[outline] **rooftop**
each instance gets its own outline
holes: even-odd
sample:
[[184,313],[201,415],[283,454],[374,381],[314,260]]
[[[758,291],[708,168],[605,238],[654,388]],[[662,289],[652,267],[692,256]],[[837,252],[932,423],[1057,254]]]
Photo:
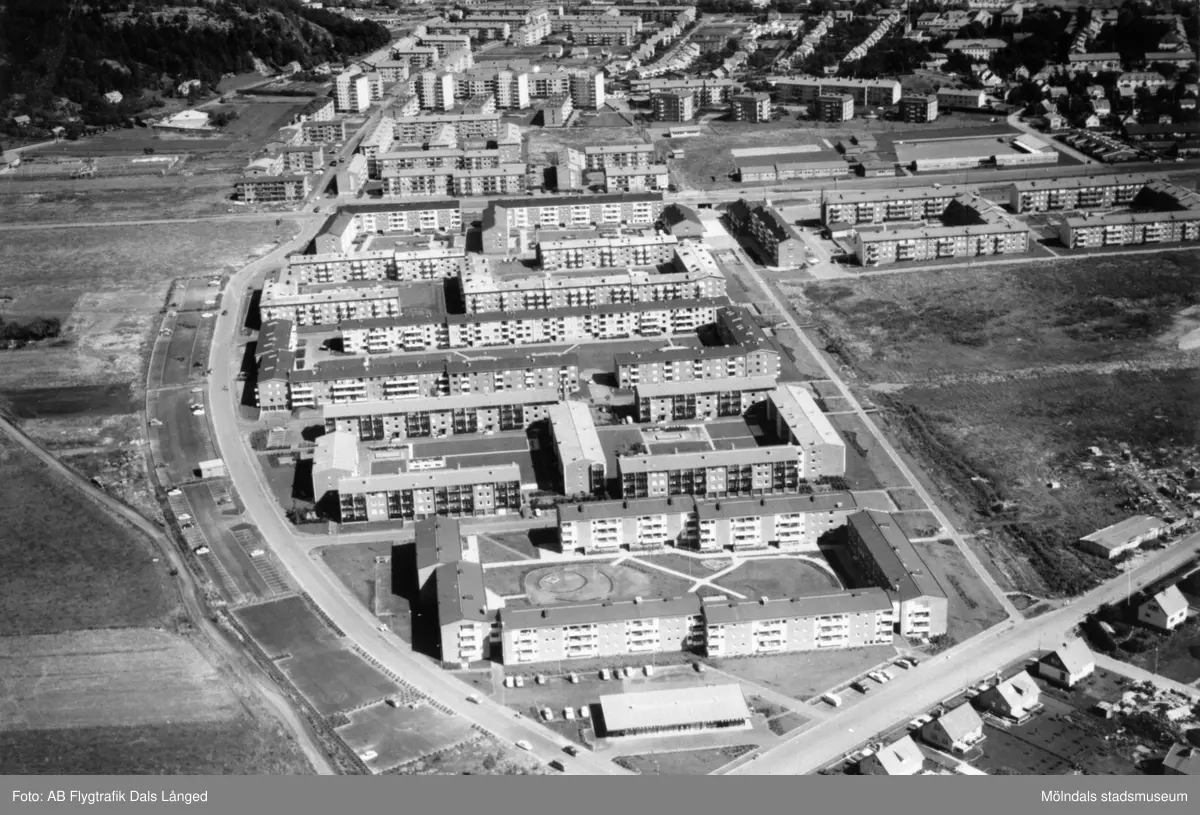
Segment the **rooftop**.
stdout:
[[1166,526],[1163,521],[1152,516],[1142,515],[1136,515],[1085,536],[1081,539],[1109,550],[1129,545],[1132,540],[1162,529]]
[[439,566],[435,578],[439,626],[462,621],[487,622],[495,618],[496,614],[488,611],[483,571],[480,564],[468,561],[459,561]]
[[682,727],[693,724],[747,720],[751,717],[739,684],[728,684],[688,688],[678,688],[632,693],[601,695],[600,702],[607,731],[632,731],[650,728]]
[[875,510],[866,510],[850,515],[848,521],[895,592],[905,601],[924,596],[945,597],[945,593],[907,537],[888,513]]
[[691,394],[739,391],[743,392],[768,391],[775,387],[776,380],[772,375],[761,377],[736,377],[709,379],[698,379],[679,381],[667,381],[655,383],[642,383],[634,386],[637,399],[650,398],[680,394]]
[[454,563],[462,560],[463,549],[459,521],[452,517],[434,516],[417,521],[414,526],[416,564],[418,571],[441,564]]
[[774,389],[768,398],[779,415],[795,437],[800,445],[826,444],[844,446],[844,442],[820,408],[807,388],[795,383],[784,383]]
[[635,599],[627,601],[557,605],[538,608],[506,608],[501,611],[501,620],[505,630],[548,628],[584,624],[597,624],[654,617],[663,618],[700,616],[701,602],[699,597],[692,593],[678,598]]
[[603,464],[605,457],[588,403],[568,401],[557,403],[551,406],[548,412],[553,437],[557,447],[557,454],[562,463],[584,461]]

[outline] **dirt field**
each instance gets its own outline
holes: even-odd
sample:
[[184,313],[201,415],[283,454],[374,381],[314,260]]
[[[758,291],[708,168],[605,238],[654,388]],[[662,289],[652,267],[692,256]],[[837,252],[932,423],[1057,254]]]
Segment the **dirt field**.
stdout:
[[338,636],[308,608],[303,599],[298,596],[241,609],[235,613],[239,620],[260,645],[268,656],[275,658],[287,655],[299,656],[314,652],[321,652],[338,645]]
[[4,212],[7,223],[66,223],[80,221],[145,220],[212,216],[241,210],[230,202],[235,174],[230,172],[188,176],[184,175],[121,177],[102,179],[108,183],[97,184],[101,179],[79,180],[44,180],[6,183],[0,186],[0,212]]
[[[376,557],[392,557],[392,542],[384,540],[325,547],[319,550],[325,562],[369,611],[392,617],[390,624],[394,631],[407,639],[409,631],[411,612],[408,600],[392,592],[392,563],[376,564]],[[407,564],[399,564],[403,569]]]
[[750,560],[714,582],[739,593],[750,599],[766,596],[772,598],[787,598],[820,593],[841,588],[837,578],[813,564],[797,559],[773,558]]
[[523,752],[507,747],[488,737],[480,736],[474,740],[450,749],[441,751],[392,770],[395,774],[410,775],[546,775],[552,772]]
[[165,564],[157,562],[151,544],[115,522],[56,478],[35,458],[0,438],[0,483],[4,484],[5,500],[0,502],[0,563],[0,635],[52,634],[65,631],[146,625],[170,628],[177,610]]
[[[857,372],[859,394],[886,408],[882,417],[931,478],[966,530],[984,533],[978,541],[995,562],[998,580],[1039,596],[1076,593],[1111,572],[1108,564],[1078,552],[1070,544],[1080,536],[1141,510],[1163,515],[1185,510],[1159,506],[1150,481],[1156,473],[1179,472],[1197,460],[1195,353],[1179,346],[1198,325],[1195,304],[1200,301],[1200,258],[1185,252],[1025,267],[1018,265],[869,277],[846,283],[783,287],[800,313],[820,325],[826,344]],[[1099,459],[1087,452],[1093,445],[1103,452]]]
[[617,761],[623,766],[643,775],[707,775],[732,761],[737,757],[753,750],[756,745],[746,745],[739,747],[727,747],[623,756]]
[[148,725],[167,721],[183,723],[214,722],[235,718],[241,710],[237,700],[211,665],[186,640],[163,631],[136,629],[81,632],[32,637],[0,638],[0,683],[7,689],[0,703],[0,716],[6,723],[6,729],[50,729]]
[[372,749],[378,756],[365,762],[374,772],[383,772],[399,765],[454,746],[467,740],[474,732],[471,726],[465,721],[447,716],[425,705],[413,710],[406,707],[393,708],[386,704],[380,704],[349,714],[350,724],[338,729],[339,735],[360,755]]
[[957,642],[961,642],[1002,621],[1005,617],[1003,609],[957,548],[952,543],[939,541],[929,542],[918,541],[912,544],[948,597],[948,635]]
[[0,243],[0,293],[14,298],[4,308],[5,320],[56,317],[64,321],[63,337],[45,344],[0,353],[0,388],[11,389],[139,381],[142,375],[144,344],[164,303],[170,281],[180,276],[220,275],[275,247],[276,239],[291,233],[291,223],[276,228],[273,222],[240,222],[232,221],[154,226],[87,228],[6,232]]

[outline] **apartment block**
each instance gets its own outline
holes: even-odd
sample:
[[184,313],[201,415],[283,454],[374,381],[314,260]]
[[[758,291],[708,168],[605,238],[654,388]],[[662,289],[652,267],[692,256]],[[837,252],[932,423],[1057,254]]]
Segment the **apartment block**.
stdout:
[[606,193],[637,193],[651,191],[664,191],[668,189],[669,183],[668,168],[663,164],[638,167],[610,167],[604,171],[604,187]]
[[743,307],[729,306],[718,310],[716,326],[724,345],[695,348],[673,348],[621,353],[615,356],[618,384],[622,389],[634,389],[640,384],[687,381],[701,379],[778,377],[780,369],[778,352],[769,342],[765,334]]
[[455,314],[438,317],[405,316],[385,319],[345,320],[340,326],[344,347],[355,353],[386,353],[399,350],[418,351],[442,348],[459,348],[568,343],[585,340],[667,336],[680,333],[689,334],[715,320],[717,309],[726,303],[723,299],[667,300],[658,302],[601,304],[593,306],[531,310],[503,313]]
[[529,74],[524,71],[484,68],[477,68],[454,76],[455,96],[461,99],[471,98],[480,95],[489,95],[493,97],[497,108],[522,110],[528,108],[531,100]]
[[[390,202],[343,206],[329,219],[315,238],[315,254],[349,253],[360,239],[371,234],[458,233],[462,231],[461,203],[452,201],[440,201]],[[306,280],[300,282],[319,282]]]
[[817,551],[819,539],[827,533],[846,525],[848,517],[858,509],[852,493],[820,493],[803,495],[771,495],[755,498],[728,498],[696,501],[693,545],[701,552],[732,551],[748,551],[774,548],[784,551]]
[[550,406],[548,418],[558,466],[559,488],[563,495],[603,495],[606,490],[606,460],[588,404],[583,402],[565,401]]
[[440,659],[444,665],[463,667],[489,658],[496,613],[488,610],[486,600],[487,596],[481,564],[467,560],[461,560],[438,567],[434,574]]
[[477,113],[430,112],[417,116],[400,116],[395,118],[394,140],[408,144],[429,142],[443,125],[452,125],[457,139],[496,139],[501,133],[500,113]]
[[653,95],[658,92],[681,91],[693,91],[696,105],[701,108],[714,108],[723,107],[728,104],[731,91],[734,85],[733,80],[705,78],[677,79],[653,78],[649,79],[634,79],[631,84],[633,92]]
[[[657,234],[627,235],[611,238],[584,238],[540,241],[538,245],[538,258],[540,267],[546,271],[556,271],[566,269],[578,269],[645,266],[655,266],[671,262],[676,253],[678,241],[674,236]],[[565,278],[554,282],[563,286],[573,286],[571,279]],[[547,286],[552,281],[544,281]]]
[[906,637],[927,638],[946,633],[947,622],[947,598],[945,592],[892,516],[875,510],[865,510],[849,516],[846,552],[858,574],[863,575],[866,580],[887,592],[895,610],[896,631]]
[[395,473],[346,477],[337,482],[342,523],[395,520],[417,520],[435,515],[462,516],[484,516],[519,512],[523,504],[520,469],[515,463],[484,467],[467,467],[432,469],[414,467],[412,462],[396,462],[401,467],[410,467]]
[[768,376],[753,378],[738,377],[715,379],[706,379],[640,384],[635,387],[635,401],[639,422],[663,422],[742,415],[753,405],[766,400],[768,394],[775,386],[775,377]]
[[694,91],[690,89],[674,89],[654,92],[651,97],[654,118],[659,121],[674,122],[688,122],[694,118],[696,108]]
[[863,107],[889,106],[897,104],[901,98],[901,85],[897,80],[877,79],[855,79],[840,77],[825,78],[821,77],[769,77],[767,81],[772,84],[782,101],[804,103],[812,103],[822,96],[833,96],[850,95],[854,104]]
[[817,98],[813,105],[813,113],[820,121],[839,123],[853,119],[855,112],[855,106],[854,97],[849,94],[823,94]]
[[929,123],[935,121],[938,116],[938,99],[936,95],[915,95],[901,97],[900,106],[901,119],[906,122],[915,123]]
[[421,72],[411,80],[411,85],[417,97],[421,110],[446,111],[452,110],[455,104],[455,85],[454,78],[451,74],[435,69],[429,69]]
[[304,200],[311,191],[309,176],[302,174],[245,176],[235,180],[235,195],[241,200],[247,203],[262,203],[295,202]]
[[841,224],[880,223],[888,221],[923,221],[940,219],[951,201],[958,196],[969,192],[969,188],[954,186],[944,186],[939,188],[931,187],[904,188],[897,190],[873,190],[829,191],[825,193],[822,208],[822,223],[827,226],[836,223]]
[[983,108],[986,101],[986,93],[983,89],[951,88],[942,88],[937,91],[936,98],[940,109],[963,109],[974,110]]
[[310,173],[323,170],[325,161],[323,146],[319,144],[285,147],[281,152],[284,159],[284,166],[287,172],[291,174]]
[[618,455],[617,465],[623,498],[663,497],[677,495],[694,495],[703,497],[750,496],[797,492],[805,476],[805,454],[801,449],[786,445],[768,447],[712,449],[697,452],[664,452]]
[[856,257],[863,266],[871,266],[916,260],[1026,253],[1029,246],[1029,227],[996,212],[985,204],[967,196],[957,196],[947,209],[952,216],[947,220],[963,225],[891,229],[874,231],[858,230],[854,240]]
[[298,326],[336,324],[346,320],[374,317],[392,317],[400,315],[400,295],[398,286],[368,281],[342,284],[332,287],[310,286],[300,287],[291,282],[268,281],[264,284],[260,305],[262,320],[283,319],[291,320]]
[[560,395],[558,388],[542,388],[505,392],[491,392],[415,397],[374,401],[360,401],[324,404],[321,413],[327,432],[346,431],[363,441],[385,441],[473,434],[500,431],[526,429],[530,424],[548,418],[550,408],[557,403]]
[[807,477],[820,476],[844,476],[846,471],[846,452],[845,443],[822,411],[809,391],[801,385],[793,383],[785,383],[772,390],[767,397],[766,418],[772,425],[777,437],[784,443],[794,445],[806,451],[805,457]]
[[560,661],[671,652],[690,649],[703,643],[704,629],[699,597],[688,595],[681,598],[653,599],[531,608],[505,608],[500,611],[503,662],[507,664]]
[[336,111],[344,113],[360,113],[365,111],[369,108],[371,101],[371,82],[365,74],[345,72],[335,77],[335,95]]
[[302,123],[308,121],[329,121],[335,119],[335,101],[331,98],[314,98],[296,115],[297,121]]
[[506,255],[512,252],[513,236],[537,229],[593,228],[597,226],[653,226],[662,215],[664,205],[661,193],[633,193],[620,195],[602,195],[571,197],[553,197],[495,200],[483,213],[483,239],[484,253]]
[[1129,206],[1150,181],[1150,177],[1144,174],[1115,174],[1111,175],[1080,177],[1067,177],[1016,182],[1009,187],[1009,203],[1014,212],[1020,213],[1062,210],[1084,210],[1109,209]]
[[583,152],[587,170],[606,170],[610,168],[631,168],[644,167],[656,164],[656,150],[653,144],[626,144],[622,145],[598,145],[586,146]]
[[892,643],[893,605],[884,592],[876,588],[827,595],[742,601],[715,598],[703,604],[706,653],[709,657],[755,656],[825,649],[862,647]]
[[1086,216],[1066,219],[1059,227],[1061,241],[1070,248],[1089,248],[1166,243],[1194,242],[1200,240],[1200,208],[1183,211],[1115,214],[1102,216]]
[[556,506],[561,551],[569,553],[582,551],[586,555],[609,553],[625,549],[632,551],[653,551],[669,546],[690,546],[696,538],[695,501],[691,496],[597,501],[569,504],[561,503]]
[[771,96],[767,93],[759,92],[734,96],[731,100],[731,113],[735,121],[754,123],[760,123],[770,121],[772,110]]

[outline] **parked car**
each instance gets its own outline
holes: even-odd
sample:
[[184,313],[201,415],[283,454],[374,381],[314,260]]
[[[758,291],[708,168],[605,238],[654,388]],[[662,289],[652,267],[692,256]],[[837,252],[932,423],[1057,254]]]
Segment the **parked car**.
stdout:
[[529,741],[522,739],[515,742],[516,746],[523,750],[530,751],[532,750],[532,746]]

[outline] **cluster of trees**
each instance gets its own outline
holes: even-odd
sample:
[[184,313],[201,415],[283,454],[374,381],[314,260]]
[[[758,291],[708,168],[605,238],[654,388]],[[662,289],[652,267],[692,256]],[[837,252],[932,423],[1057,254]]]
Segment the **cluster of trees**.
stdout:
[[19,347],[27,343],[57,337],[61,330],[61,322],[56,318],[35,318],[26,323],[12,322],[6,322],[0,317],[0,347],[15,345]]
[[70,0],[9,0],[0,13],[0,52],[9,55],[9,69],[0,73],[0,99],[21,93],[24,101],[10,112],[38,113],[53,110],[55,98],[65,98],[79,106],[83,120],[96,124],[111,107],[104,99],[105,92],[118,90],[136,107],[143,89],[163,87],[192,78],[216,86],[223,74],[253,71],[255,57],[280,67],[292,61],[308,66],[379,48],[390,40],[386,28],[372,21],[358,22],[326,10],[303,8],[297,0],[93,0],[84,7]]

